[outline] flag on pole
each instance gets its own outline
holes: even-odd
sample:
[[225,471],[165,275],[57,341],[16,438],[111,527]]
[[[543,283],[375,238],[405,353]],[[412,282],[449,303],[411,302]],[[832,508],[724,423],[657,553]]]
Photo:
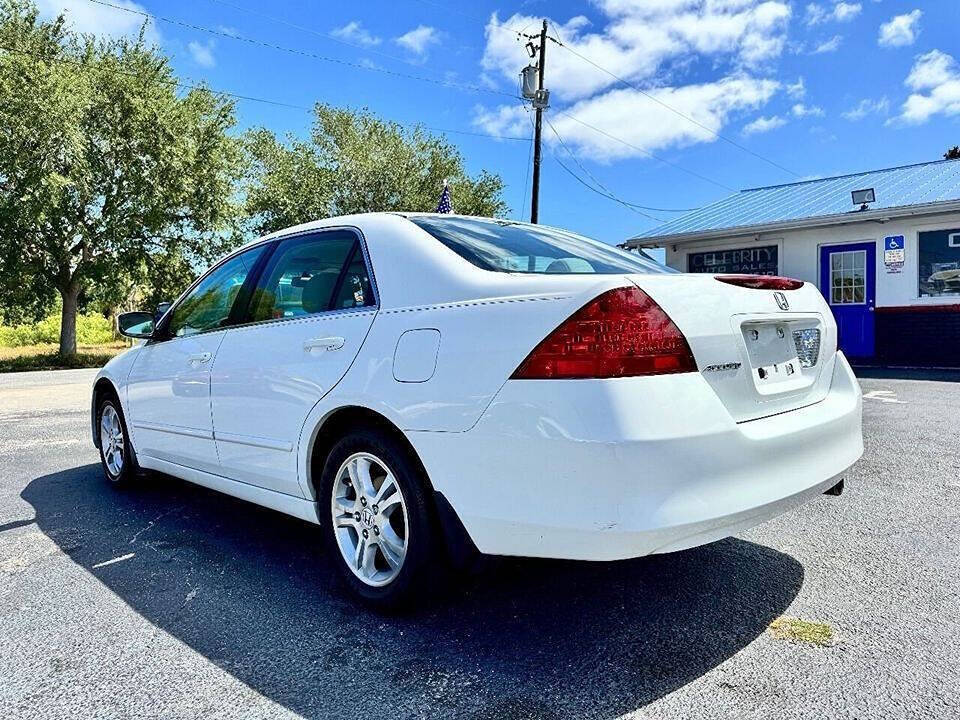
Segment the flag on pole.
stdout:
[[435,211],[437,213],[449,214],[453,212],[449,186],[447,180],[444,181],[443,191]]

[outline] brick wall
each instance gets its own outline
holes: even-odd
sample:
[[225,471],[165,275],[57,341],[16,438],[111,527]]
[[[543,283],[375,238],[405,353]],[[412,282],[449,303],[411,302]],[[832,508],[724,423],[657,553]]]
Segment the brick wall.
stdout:
[[960,305],[941,306],[881,307],[876,309],[875,327],[876,331],[876,360],[884,364],[926,367],[960,367]]

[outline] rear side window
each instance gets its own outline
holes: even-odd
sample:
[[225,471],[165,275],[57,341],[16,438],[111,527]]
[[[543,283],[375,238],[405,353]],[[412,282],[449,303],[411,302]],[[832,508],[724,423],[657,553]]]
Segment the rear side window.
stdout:
[[671,273],[675,271],[641,255],[629,253],[601,242],[553,228],[508,221],[456,217],[414,216],[410,220],[460,256],[480,268],[492,271],[534,274],[578,274]]
[[251,303],[251,320],[258,321],[299,317],[331,310],[352,308],[373,304],[373,298],[363,257],[356,236],[349,232],[334,231],[312,236],[282,240],[268,262]]

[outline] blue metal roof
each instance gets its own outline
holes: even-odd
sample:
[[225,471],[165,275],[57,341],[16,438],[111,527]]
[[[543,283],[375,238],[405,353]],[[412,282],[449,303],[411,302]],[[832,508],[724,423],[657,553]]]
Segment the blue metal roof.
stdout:
[[942,202],[960,201],[960,160],[942,160],[927,163],[884,169],[774,186],[746,189],[645,232],[633,239],[645,240],[783,223],[824,217],[851,215],[859,210],[852,205],[851,190],[875,188],[877,201],[869,205],[870,211],[925,205]]

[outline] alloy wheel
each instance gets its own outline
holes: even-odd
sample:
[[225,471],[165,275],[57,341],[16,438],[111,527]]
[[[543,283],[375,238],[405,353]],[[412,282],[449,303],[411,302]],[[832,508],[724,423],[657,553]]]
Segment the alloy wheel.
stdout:
[[123,469],[124,458],[123,454],[124,448],[124,440],[123,431],[119,416],[112,404],[105,404],[101,413],[100,428],[100,444],[103,455],[104,461],[111,476],[118,477]]
[[406,503],[401,489],[394,475],[383,461],[370,453],[360,452],[349,456],[340,467],[334,481],[331,504],[333,525],[336,541],[344,561],[355,576],[368,585],[376,587],[387,585],[395,579],[402,569],[409,542],[409,527]]

